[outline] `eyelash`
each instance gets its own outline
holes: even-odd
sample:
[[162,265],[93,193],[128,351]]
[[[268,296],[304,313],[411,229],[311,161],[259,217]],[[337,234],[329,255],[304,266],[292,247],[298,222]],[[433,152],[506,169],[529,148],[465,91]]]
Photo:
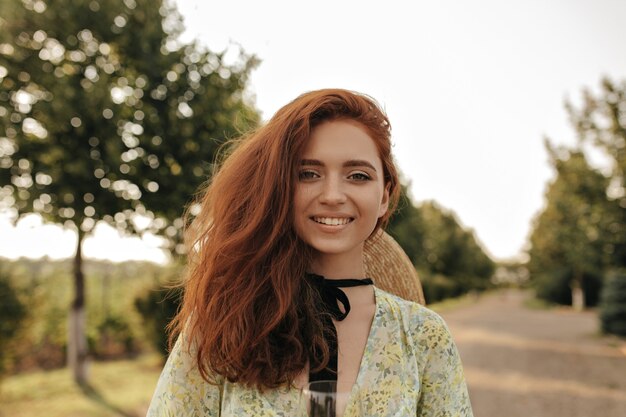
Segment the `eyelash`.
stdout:
[[[300,172],[298,176],[300,180],[308,180],[317,178],[320,176],[314,171],[305,170]],[[371,177],[365,173],[359,172],[355,172],[357,173],[350,174],[348,178],[360,182],[370,181]]]
[[[371,180],[371,177],[364,173],[358,172],[350,175],[350,178],[352,178],[358,181],[367,181]],[[355,177],[359,176],[358,177],[360,178],[353,178]]]
[[305,171],[301,171],[298,176],[300,180],[307,180],[312,179],[318,177],[318,175],[316,172],[312,171],[304,170]]

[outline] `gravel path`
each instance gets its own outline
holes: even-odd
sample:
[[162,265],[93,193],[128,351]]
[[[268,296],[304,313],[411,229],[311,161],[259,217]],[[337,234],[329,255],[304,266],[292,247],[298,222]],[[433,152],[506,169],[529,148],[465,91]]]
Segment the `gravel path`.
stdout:
[[626,417],[626,340],[599,336],[597,315],[593,312],[575,312],[569,309],[533,310],[523,307],[523,300],[530,295],[520,291],[510,290],[481,297],[475,304],[442,313],[451,330],[462,357],[475,417]]

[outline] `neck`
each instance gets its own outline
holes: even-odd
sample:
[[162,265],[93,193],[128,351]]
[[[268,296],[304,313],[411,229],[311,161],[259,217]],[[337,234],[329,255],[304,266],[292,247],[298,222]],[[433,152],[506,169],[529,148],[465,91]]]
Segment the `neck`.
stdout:
[[318,253],[314,258],[310,267],[310,272],[323,276],[328,279],[364,278],[365,274],[363,256],[363,247],[362,245],[349,253],[335,254],[326,254]]

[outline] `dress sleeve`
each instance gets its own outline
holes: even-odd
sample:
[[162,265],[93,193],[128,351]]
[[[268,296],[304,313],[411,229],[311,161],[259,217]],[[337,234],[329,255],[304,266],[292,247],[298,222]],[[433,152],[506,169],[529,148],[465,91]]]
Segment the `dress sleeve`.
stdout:
[[202,378],[197,367],[193,350],[189,351],[184,346],[184,337],[180,336],[176,342],[162,371],[147,413],[147,417],[185,417],[189,416],[218,417],[220,413],[221,399],[223,384],[217,385],[210,384]]
[[459,353],[447,326],[442,318],[428,309],[430,313],[422,323],[418,332],[418,344],[421,358],[420,362],[421,380],[420,396],[417,409],[417,417],[473,417],[473,415]]

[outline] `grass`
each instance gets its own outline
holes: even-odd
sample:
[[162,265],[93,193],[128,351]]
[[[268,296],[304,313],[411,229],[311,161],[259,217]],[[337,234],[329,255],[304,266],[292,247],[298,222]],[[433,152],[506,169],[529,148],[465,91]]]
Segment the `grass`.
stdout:
[[75,384],[68,369],[27,373],[9,377],[4,380],[0,388],[0,417],[33,417],[37,416],[58,417],[108,417],[119,416],[128,417],[144,417],[161,370],[160,357],[155,354],[147,354],[131,360],[91,363],[89,372],[90,386],[82,388]]
[[[454,298],[448,298],[439,302],[436,302],[431,304],[427,304],[428,308],[439,313],[474,304],[477,302],[480,295],[471,293],[470,293]],[[483,295],[488,293],[489,292],[484,292]]]

